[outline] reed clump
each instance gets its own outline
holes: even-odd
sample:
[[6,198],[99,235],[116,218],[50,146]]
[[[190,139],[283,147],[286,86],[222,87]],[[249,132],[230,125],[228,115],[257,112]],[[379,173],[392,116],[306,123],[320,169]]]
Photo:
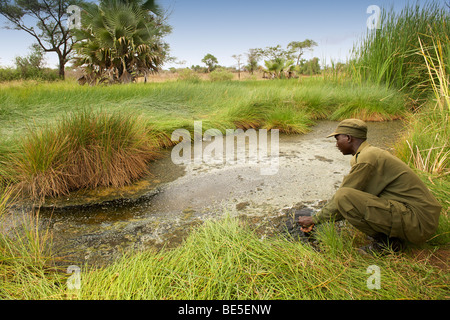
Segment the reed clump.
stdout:
[[[353,80],[361,82],[370,81],[377,84],[404,90],[411,96],[411,104],[415,107],[426,99],[430,83],[426,66],[422,57],[416,54],[420,47],[419,39],[420,37],[425,48],[433,45],[432,37],[444,43],[450,31],[450,16],[446,7],[441,1],[429,1],[422,5],[418,2],[414,4],[408,4],[400,11],[396,13],[392,7],[389,11],[382,7],[379,24],[379,29],[370,30],[353,49],[353,58],[350,62],[349,73]],[[433,58],[437,57],[434,52],[430,52]]]
[[34,299],[53,296],[57,291],[64,292],[61,281],[61,274],[56,266],[55,262],[59,259],[52,253],[52,241],[51,232],[42,229],[39,225],[39,212],[20,215],[9,211],[9,207],[13,204],[15,200],[12,188],[7,186],[0,189],[0,299]]
[[410,122],[408,133],[404,140],[398,144],[398,154],[405,162],[409,163],[418,170],[431,174],[438,177],[447,177],[450,173],[450,114],[449,75],[447,71],[450,65],[449,56],[447,55],[450,51],[449,38],[443,43],[439,38],[431,37],[432,47],[425,47],[424,42],[419,38],[420,49],[416,54],[422,58],[429,78],[430,87],[427,89],[433,94],[428,102],[423,106],[419,114],[413,115]]
[[125,114],[116,113],[96,112],[87,109],[81,112],[70,113],[53,125],[44,127],[36,130],[31,129],[21,140],[19,150],[10,160],[12,169],[15,175],[17,189],[29,195],[34,199],[41,200],[48,196],[56,196],[65,195],[73,190],[103,186],[119,187],[130,183],[140,178],[148,172],[148,163],[156,158],[158,154],[150,128],[140,118]]

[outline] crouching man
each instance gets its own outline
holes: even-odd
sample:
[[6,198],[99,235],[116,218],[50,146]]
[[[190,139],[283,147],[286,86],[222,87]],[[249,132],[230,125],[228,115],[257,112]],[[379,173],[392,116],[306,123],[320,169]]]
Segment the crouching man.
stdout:
[[300,217],[298,222],[302,227],[303,231],[310,232],[315,225],[326,221],[346,219],[352,225],[372,238],[373,242],[369,245],[358,249],[363,253],[383,252],[387,249],[395,251],[399,251],[404,248],[405,240],[415,244],[421,244],[430,238],[437,229],[441,206],[418,176],[402,161],[384,150],[369,145],[367,141],[367,126],[364,121],[353,119],[348,119],[341,122],[333,133],[327,137],[335,137],[337,148],[345,155],[352,155],[350,172],[344,179],[340,187],[330,201],[316,214],[310,217]]

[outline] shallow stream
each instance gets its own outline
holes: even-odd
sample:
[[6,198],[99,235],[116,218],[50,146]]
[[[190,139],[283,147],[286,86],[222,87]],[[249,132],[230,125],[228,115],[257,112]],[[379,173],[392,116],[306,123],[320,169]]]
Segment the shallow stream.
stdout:
[[[224,214],[238,215],[254,226],[262,237],[279,232],[286,223],[288,208],[305,206],[315,210],[332,196],[349,170],[350,156],[344,156],[336,149],[334,138],[326,138],[336,127],[338,122],[321,121],[306,135],[280,135],[277,173],[272,175],[261,175],[260,164],[243,163],[234,165],[226,164],[195,164],[177,165],[173,163],[170,151],[165,151],[164,157],[151,164],[151,175],[132,186],[118,189],[104,188],[92,191],[77,192],[67,197],[50,201],[40,211],[40,222],[53,233],[55,250],[66,256],[69,264],[105,265],[111,262],[123,252],[130,249],[158,248],[175,246],[183,240],[191,228],[200,224],[207,219],[221,218]],[[403,125],[400,121],[377,123],[369,123],[369,143],[387,149],[400,137]]]

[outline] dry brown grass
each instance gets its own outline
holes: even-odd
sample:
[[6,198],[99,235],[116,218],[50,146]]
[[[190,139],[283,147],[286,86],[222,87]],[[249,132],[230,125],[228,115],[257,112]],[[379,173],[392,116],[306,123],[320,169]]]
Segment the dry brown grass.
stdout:
[[[147,82],[153,82],[157,83],[161,82],[176,81],[180,79],[180,74],[177,72],[162,71],[161,73],[151,75],[147,77]],[[242,80],[240,81],[249,80],[267,80],[263,76],[265,75],[261,72],[255,72],[253,75],[248,72],[241,72],[239,77],[239,72],[233,72],[233,81]],[[195,73],[199,78],[201,80],[207,81],[210,80],[210,73]],[[146,80],[142,77],[137,79],[137,83],[141,83]]]

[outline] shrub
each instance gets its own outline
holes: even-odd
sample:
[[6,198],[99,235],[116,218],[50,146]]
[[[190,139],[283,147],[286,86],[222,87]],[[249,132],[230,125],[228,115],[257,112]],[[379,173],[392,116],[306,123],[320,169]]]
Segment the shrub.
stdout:
[[229,72],[222,68],[217,68],[219,69],[216,69],[210,73],[209,77],[211,81],[231,81],[233,78],[233,73]]
[[24,68],[20,69],[7,67],[9,68],[0,68],[0,82],[4,81],[23,80],[35,80],[50,81],[54,81],[59,79],[58,71],[57,70],[45,68],[46,69]]
[[181,80],[193,82],[195,83],[200,81],[200,77],[197,72],[188,68],[186,68],[182,70],[181,71],[179,74],[179,80]]

